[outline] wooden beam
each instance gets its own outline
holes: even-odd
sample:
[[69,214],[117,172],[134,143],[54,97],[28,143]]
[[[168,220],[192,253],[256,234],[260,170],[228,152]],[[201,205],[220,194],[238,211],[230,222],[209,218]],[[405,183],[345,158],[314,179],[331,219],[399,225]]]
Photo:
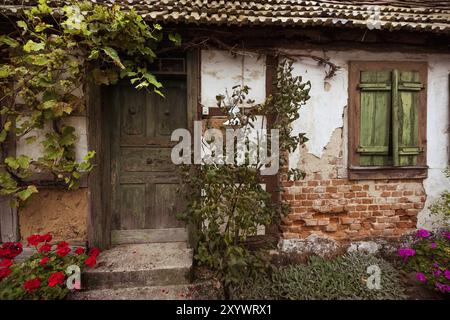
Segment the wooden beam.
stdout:
[[104,120],[105,115],[104,108],[102,104],[102,91],[100,87],[94,84],[92,80],[87,82],[85,91],[86,95],[88,138],[88,149],[97,151],[94,160],[94,168],[88,178],[88,220],[87,224],[88,242],[90,246],[96,246],[102,249],[108,249],[111,243],[110,236],[110,217],[107,204],[109,201],[108,195],[109,185],[108,181],[109,177],[109,168],[108,139],[109,133],[107,125]]

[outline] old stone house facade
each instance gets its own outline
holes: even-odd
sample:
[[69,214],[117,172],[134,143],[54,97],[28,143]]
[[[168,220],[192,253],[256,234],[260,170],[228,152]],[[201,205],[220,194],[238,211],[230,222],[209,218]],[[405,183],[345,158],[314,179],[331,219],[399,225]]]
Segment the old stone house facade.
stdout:
[[[175,58],[164,59],[177,80],[168,80],[167,85],[182,102],[175,121],[162,117],[142,124],[142,99],[148,99],[123,90],[86,86],[79,94],[86,98],[87,112],[70,117],[69,121],[78,131],[77,156],[82,157],[87,150],[97,150],[96,168],[79,190],[70,192],[58,189],[46,182],[25,208],[15,211],[2,204],[0,225],[2,240],[22,238],[34,233],[53,232],[56,237],[78,243],[88,241],[106,248],[131,236],[128,230],[168,229],[178,230],[183,227],[164,218],[142,223],[122,219],[121,213],[114,215],[114,190],[107,191],[113,179],[123,179],[121,198],[134,211],[145,216],[147,210],[157,210],[163,216],[178,208],[176,190],[170,185],[171,175],[154,175],[154,171],[169,172],[161,153],[140,148],[139,141],[149,139],[148,129],[167,120],[169,129],[185,124],[189,129],[193,120],[212,120],[220,123],[225,117],[217,110],[215,96],[237,84],[251,86],[249,97],[260,103],[270,94],[276,65],[284,55],[295,58],[294,73],[312,82],[311,97],[294,126],[294,133],[305,132],[309,140],[301,149],[289,156],[289,167],[305,170],[306,179],[292,182],[281,173],[267,181],[267,189],[275,193],[280,183],[288,190],[284,197],[292,204],[292,211],[277,228],[280,247],[285,250],[302,250],[310,240],[320,238],[332,241],[352,242],[377,238],[397,238],[421,226],[430,227],[432,223],[428,207],[450,184],[443,172],[449,161],[449,142],[450,6],[447,1],[427,1],[401,0],[390,2],[378,0],[359,1],[242,0],[238,1],[134,0],[130,1],[100,1],[107,4],[120,3],[127,8],[132,7],[151,21],[157,21],[181,34],[184,42],[207,43],[202,46],[193,46]],[[126,103],[128,123],[122,126],[106,118],[105,105],[121,109]],[[0,10],[12,17],[22,6],[32,5],[35,1],[2,0]],[[27,154],[37,158],[39,151],[19,142],[15,149],[16,154]],[[134,101],[137,109],[129,108],[129,101]],[[123,171],[114,167],[114,163],[121,163]],[[175,238],[184,236],[174,231],[171,235]],[[2,20],[1,28],[7,28],[8,22]],[[121,131],[120,137],[108,133]]]

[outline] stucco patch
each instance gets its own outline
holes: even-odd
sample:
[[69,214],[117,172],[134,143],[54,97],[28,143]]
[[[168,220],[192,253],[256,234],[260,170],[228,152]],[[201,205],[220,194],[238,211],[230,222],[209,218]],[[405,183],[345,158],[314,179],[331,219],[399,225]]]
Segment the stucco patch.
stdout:
[[38,194],[34,195],[24,208],[20,209],[19,214],[19,223],[22,240],[32,234],[49,232],[53,234],[55,241],[62,240],[77,242],[82,242],[86,240],[87,220],[87,189],[83,188],[78,190],[72,191],[49,189],[40,189]]

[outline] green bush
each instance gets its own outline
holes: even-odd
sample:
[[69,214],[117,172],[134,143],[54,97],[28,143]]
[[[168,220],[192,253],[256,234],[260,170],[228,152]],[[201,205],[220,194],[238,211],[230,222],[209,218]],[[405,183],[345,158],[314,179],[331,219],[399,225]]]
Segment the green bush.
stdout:
[[[233,289],[232,295],[233,299],[273,299],[306,300],[328,299],[332,300],[365,299],[406,299],[397,271],[386,261],[371,255],[352,253],[330,260],[314,256],[310,258],[308,264],[286,266],[273,269],[271,275],[261,275],[252,280],[248,280]],[[366,269],[372,265],[376,265],[381,269],[380,289],[369,289],[366,281],[370,275]]]

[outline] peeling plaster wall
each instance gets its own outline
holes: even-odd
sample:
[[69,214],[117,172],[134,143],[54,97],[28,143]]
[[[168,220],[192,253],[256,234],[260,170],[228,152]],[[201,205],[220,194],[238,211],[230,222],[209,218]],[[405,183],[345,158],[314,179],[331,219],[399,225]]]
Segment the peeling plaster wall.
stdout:
[[[329,57],[331,61],[341,67],[336,76],[324,82],[324,68],[312,60],[307,58],[302,59],[294,64],[294,74],[303,76],[304,81],[308,80],[312,82],[311,97],[306,106],[300,112],[300,118],[294,124],[294,133],[305,132],[310,140],[305,144],[305,149],[290,155],[290,167],[302,167],[301,157],[311,160],[320,159],[323,155],[327,148],[332,148],[331,154],[338,159],[342,158],[342,163],[337,168],[339,177],[346,178],[347,156],[347,143],[346,110],[348,95],[348,61],[356,60],[377,61],[427,61],[429,65],[428,74],[427,105],[427,161],[429,168],[428,177],[424,182],[427,199],[425,207],[419,215],[418,220],[418,227],[430,227],[433,220],[427,208],[439,195],[442,191],[450,188],[450,180],[445,177],[442,172],[448,164],[449,135],[448,131],[449,121],[449,89],[448,76],[450,72],[450,55],[436,54],[406,54],[397,52],[387,53],[375,53],[364,51],[326,51],[292,51],[299,53],[307,53],[315,55]],[[342,143],[335,137],[337,129],[342,129]],[[315,170],[331,170],[325,166],[320,167],[315,166]],[[326,157],[330,157],[330,152],[327,152]],[[337,146],[340,142],[342,147]]]
[[[450,180],[445,178],[442,172],[448,162],[449,135],[448,131],[449,107],[449,91],[450,55],[438,54],[407,54],[399,52],[379,53],[358,50],[340,51],[292,51],[292,53],[304,53],[327,57],[341,68],[332,79],[324,81],[325,69],[310,58],[303,58],[294,63],[293,74],[302,76],[304,81],[311,81],[311,97],[306,106],[300,110],[300,117],[293,126],[294,134],[305,132],[309,140],[302,149],[290,155],[289,159],[290,167],[304,169],[307,173],[336,171],[336,177],[347,178],[347,115],[348,85],[348,62],[354,60],[379,61],[427,61],[429,65],[428,74],[427,149],[428,177],[423,183],[427,197],[426,204],[418,218],[418,227],[429,227],[432,219],[427,208],[439,195],[444,189],[450,189]],[[227,51],[211,50],[203,50],[201,54],[201,105],[211,107],[216,107],[216,95],[230,90],[235,84],[245,84],[251,86],[250,97],[260,103],[265,97],[265,59],[250,55],[233,57]]]
[[234,57],[227,51],[215,50],[201,50],[201,105],[209,107],[217,107],[216,95],[220,94],[224,94],[226,89],[230,94],[232,91],[232,87],[236,85],[248,85],[251,89],[247,98],[255,100],[256,104],[265,101],[265,57],[259,57],[255,54],[251,54]]

